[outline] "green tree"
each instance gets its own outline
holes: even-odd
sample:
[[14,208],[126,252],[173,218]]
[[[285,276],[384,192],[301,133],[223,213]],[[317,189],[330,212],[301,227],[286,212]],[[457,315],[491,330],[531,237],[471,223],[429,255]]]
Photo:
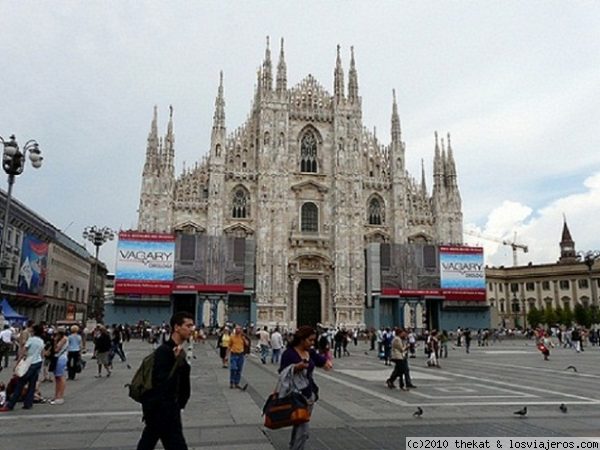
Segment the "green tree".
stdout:
[[559,324],[563,324],[562,319],[563,321],[563,309],[559,306],[553,310],[556,318],[556,323]]
[[530,328],[535,328],[539,325],[543,323],[545,318],[543,310],[539,310],[534,306],[532,306],[527,314],[527,318],[528,324]]
[[562,324],[568,327],[572,326],[573,320],[573,312],[568,304],[562,309],[562,316],[560,322]]
[[600,309],[597,305],[593,305],[590,307],[591,315],[591,320],[593,325],[600,323]]
[[557,317],[554,308],[551,306],[549,306],[544,309],[544,321],[547,326],[551,326],[557,323]]
[[589,308],[587,308],[580,304],[577,304],[574,309],[574,318],[577,324],[587,328],[591,327],[592,321],[592,310]]

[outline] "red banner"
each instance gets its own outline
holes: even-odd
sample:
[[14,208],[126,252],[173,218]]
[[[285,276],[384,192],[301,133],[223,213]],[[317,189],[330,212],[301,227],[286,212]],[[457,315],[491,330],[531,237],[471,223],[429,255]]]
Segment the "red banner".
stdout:
[[172,291],[187,292],[203,292],[216,293],[239,292],[244,292],[244,286],[242,285],[231,284],[227,285],[216,285],[194,284],[178,283],[174,283],[173,286]]
[[155,281],[115,280],[115,288],[114,290],[115,294],[135,294],[158,295],[169,295],[172,291],[172,283],[170,282]]
[[154,233],[134,231],[119,231],[119,239],[122,240],[148,241],[175,241],[175,235],[171,234]]
[[244,286],[235,284],[219,285],[194,284],[184,283],[178,283],[155,281],[115,280],[115,294],[166,295],[176,292],[183,293],[187,292],[194,293],[198,292],[211,293],[244,292]]
[[384,288],[381,293],[385,296],[412,297],[440,297],[445,300],[458,301],[485,301],[486,297],[485,289],[467,289],[463,290],[459,289],[433,289],[413,290],[393,288]]

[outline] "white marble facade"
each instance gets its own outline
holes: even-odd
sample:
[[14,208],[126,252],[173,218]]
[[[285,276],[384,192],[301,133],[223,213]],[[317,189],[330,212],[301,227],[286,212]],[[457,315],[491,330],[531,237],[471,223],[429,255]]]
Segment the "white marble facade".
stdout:
[[221,74],[215,106],[209,154],[177,177],[174,172],[174,149],[173,116],[171,108],[167,132],[163,139],[158,136],[156,107],[148,140],[139,207],[139,230],[163,232],[181,231],[251,238],[255,240],[257,322],[296,325],[298,286],[302,279],[317,279],[321,290],[321,322],[328,324],[363,324],[365,269],[364,246],[370,242],[424,242],[449,244],[462,242],[462,207],[450,137],[434,140],[433,190],[427,190],[424,168],[418,182],[405,169],[406,146],[402,139],[395,94],[391,110],[391,142],[384,144],[363,123],[358,77],[353,49],[347,78],[343,70],[339,45],[334,72],[333,93],[328,92],[311,74],[289,88],[282,40],[277,66],[273,66],[268,42],[262,67],[258,72],[254,98],[248,120],[230,134],[226,132],[223,74]]

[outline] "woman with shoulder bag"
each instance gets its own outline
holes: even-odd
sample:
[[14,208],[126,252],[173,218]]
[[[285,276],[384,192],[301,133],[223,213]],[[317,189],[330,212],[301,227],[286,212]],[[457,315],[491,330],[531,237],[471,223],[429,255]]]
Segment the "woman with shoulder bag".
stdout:
[[65,374],[68,359],[67,355],[68,347],[68,340],[65,334],[65,330],[59,328],[54,339],[54,353],[56,360],[54,371],[55,381],[55,394],[54,399],[49,403],[52,405],[59,405],[64,404],[64,393],[66,385]]
[[[280,373],[289,366],[293,364],[293,371],[295,375],[299,375],[304,378],[306,387],[301,390],[301,394],[308,400],[310,410],[312,410],[313,404],[318,400],[318,388],[313,379],[314,367],[322,367],[326,370],[330,370],[333,366],[332,362],[324,356],[317,353],[314,348],[317,336],[315,330],[309,326],[302,326],[296,332],[289,346],[281,356]],[[309,428],[308,422],[293,426],[291,437],[289,445],[290,450],[301,450],[305,448],[305,444],[309,436],[308,432]]]

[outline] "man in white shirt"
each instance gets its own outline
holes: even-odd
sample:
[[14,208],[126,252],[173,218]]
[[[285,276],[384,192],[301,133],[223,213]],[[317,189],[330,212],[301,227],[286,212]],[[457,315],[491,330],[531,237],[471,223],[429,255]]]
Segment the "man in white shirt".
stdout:
[[[8,367],[9,354],[12,349],[13,341],[12,332],[9,325],[5,324],[3,329],[0,333],[0,371],[4,368]],[[2,368],[2,359],[4,359],[4,364]]]
[[281,351],[283,347],[283,339],[281,334],[278,328],[276,328],[271,335],[270,339],[271,349],[272,349],[271,362],[273,364],[279,364],[280,360]]
[[259,342],[261,357],[261,362],[266,365],[266,360],[268,356],[270,344],[270,338],[267,326],[264,326],[263,329],[258,332]]

